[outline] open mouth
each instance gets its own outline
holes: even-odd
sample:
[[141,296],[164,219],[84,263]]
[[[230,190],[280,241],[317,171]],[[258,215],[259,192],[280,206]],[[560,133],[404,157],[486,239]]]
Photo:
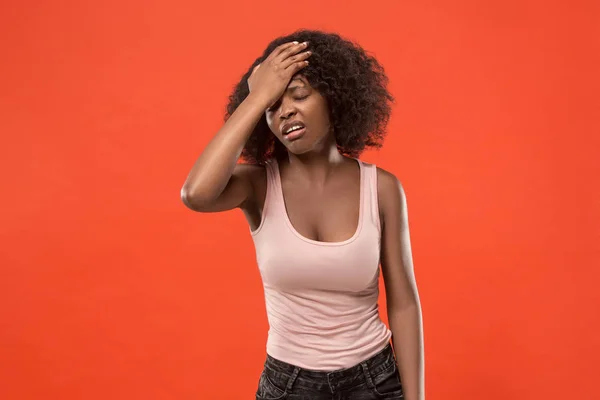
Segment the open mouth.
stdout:
[[292,140],[296,139],[300,137],[305,133],[306,129],[305,125],[299,121],[290,122],[285,124],[281,129],[283,137],[288,140]]
[[284,138],[290,141],[297,139],[304,135],[306,128],[304,127],[301,128],[293,130],[288,133],[284,134]]

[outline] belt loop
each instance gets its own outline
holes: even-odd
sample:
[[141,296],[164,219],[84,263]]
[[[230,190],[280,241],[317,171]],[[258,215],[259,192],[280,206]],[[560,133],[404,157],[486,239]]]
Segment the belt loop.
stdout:
[[291,392],[293,385],[300,371],[300,367],[298,367],[296,366],[289,380],[288,381],[286,389],[286,392]]
[[367,385],[371,390],[375,386],[368,368],[367,363],[363,361],[360,364],[363,370],[364,374],[367,384]]

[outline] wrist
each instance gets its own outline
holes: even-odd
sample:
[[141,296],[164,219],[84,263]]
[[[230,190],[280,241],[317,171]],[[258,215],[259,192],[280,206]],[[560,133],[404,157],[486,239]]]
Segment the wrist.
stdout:
[[245,101],[261,109],[263,113],[269,106],[270,105],[268,100],[253,92],[249,92],[251,93],[246,97]]

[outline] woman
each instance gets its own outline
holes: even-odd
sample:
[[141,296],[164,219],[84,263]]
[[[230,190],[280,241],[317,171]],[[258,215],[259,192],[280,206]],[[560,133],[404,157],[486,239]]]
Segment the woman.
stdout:
[[[357,158],[365,148],[381,146],[393,99],[386,88],[387,78],[379,63],[358,46],[335,34],[303,30],[273,41],[249,69],[231,95],[224,124],[196,161],[182,189],[182,200],[190,209],[201,212],[215,212],[240,208],[245,214],[254,243],[263,284],[269,325],[266,362],[258,384],[256,399],[424,399],[422,328],[419,299],[413,271],[405,197],[402,185],[394,175]],[[386,289],[388,314],[391,330],[381,321],[377,307],[379,267],[380,260]],[[249,163],[237,164],[240,154]]]

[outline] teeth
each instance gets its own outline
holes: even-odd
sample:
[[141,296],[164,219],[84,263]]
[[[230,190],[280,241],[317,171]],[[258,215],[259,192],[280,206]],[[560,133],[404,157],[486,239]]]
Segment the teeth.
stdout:
[[298,126],[293,126],[288,129],[287,129],[285,133],[287,134],[295,130],[302,129],[302,126],[296,125]]

